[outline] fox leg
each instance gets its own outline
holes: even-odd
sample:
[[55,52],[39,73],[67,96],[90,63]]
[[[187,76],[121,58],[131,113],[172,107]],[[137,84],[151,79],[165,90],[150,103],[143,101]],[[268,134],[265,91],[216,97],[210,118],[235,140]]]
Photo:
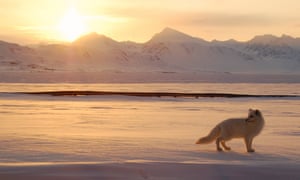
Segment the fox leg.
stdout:
[[248,152],[255,152],[255,151],[252,147],[253,137],[251,137],[249,143],[249,148]]
[[226,145],[224,139],[223,141],[222,139],[221,144],[224,148],[224,149],[228,151],[232,149],[230,147]]
[[246,137],[245,139],[246,149],[247,147],[247,152],[255,152],[255,151],[252,147],[253,137]]
[[223,150],[220,146],[220,142],[222,142],[222,138],[220,137],[219,136],[216,140],[216,145],[217,151],[223,151]]

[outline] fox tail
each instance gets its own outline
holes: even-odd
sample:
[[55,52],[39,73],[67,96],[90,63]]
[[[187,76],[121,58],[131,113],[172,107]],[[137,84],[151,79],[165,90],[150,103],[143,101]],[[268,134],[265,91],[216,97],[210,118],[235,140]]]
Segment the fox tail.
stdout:
[[219,126],[216,126],[216,127],[211,130],[211,131],[207,136],[203,137],[196,141],[196,144],[204,144],[211,143],[213,141],[220,135],[220,131],[221,131]]

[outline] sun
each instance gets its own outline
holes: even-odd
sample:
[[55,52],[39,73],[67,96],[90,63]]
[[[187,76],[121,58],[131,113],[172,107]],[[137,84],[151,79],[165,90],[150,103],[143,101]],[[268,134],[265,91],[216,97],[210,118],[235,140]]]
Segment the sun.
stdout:
[[58,28],[61,35],[61,39],[64,40],[69,41],[73,41],[85,33],[86,33],[86,25],[85,27],[83,16],[80,15],[75,8],[72,7],[67,11],[61,20]]

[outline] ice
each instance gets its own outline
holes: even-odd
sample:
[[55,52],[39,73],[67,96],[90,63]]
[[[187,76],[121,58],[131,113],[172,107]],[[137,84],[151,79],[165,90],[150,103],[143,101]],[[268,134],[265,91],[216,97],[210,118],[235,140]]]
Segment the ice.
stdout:
[[[217,166],[222,169],[231,168],[229,176],[234,175],[235,166],[248,173],[255,171],[259,173],[259,169],[270,168],[281,170],[287,167],[287,172],[296,173],[299,169],[300,162],[299,143],[300,138],[299,113],[300,101],[296,98],[238,98],[234,99],[222,98],[176,98],[108,96],[82,96],[62,97],[23,95],[0,93],[0,145],[0,178],[7,167],[19,167],[30,174],[32,168],[36,166],[42,172],[48,168],[48,172],[60,166],[69,176],[77,170],[68,171],[69,168],[86,168],[95,173],[95,169],[102,169],[115,171],[129,176],[135,168],[143,170],[150,177],[159,171],[156,166],[162,167],[161,175],[167,172],[170,167],[176,167],[180,171],[197,173],[196,168],[203,173],[203,169],[210,170]],[[300,86],[296,84],[284,85],[278,84],[143,84],[51,84],[1,84],[1,92],[32,91],[50,89],[98,89],[130,91],[136,89],[148,91],[201,92],[211,91],[240,92],[251,93],[298,94]],[[206,135],[218,122],[231,117],[245,117],[249,108],[256,108],[261,110],[267,123],[261,134],[253,140],[256,153],[250,154],[246,152],[243,140],[235,139],[227,143],[232,147],[232,151],[219,153],[215,149],[215,144],[201,145],[195,145],[195,141],[200,137]],[[194,176],[186,175],[187,179],[198,179],[200,174]],[[272,170],[267,169],[267,177],[272,176]],[[99,177],[104,176],[102,172],[97,172]],[[291,174],[286,177],[300,177]],[[110,178],[115,175],[107,173]],[[176,174],[177,179],[183,176]],[[250,170],[246,170],[245,166],[249,166]],[[206,174],[209,178],[214,174]],[[114,169],[117,165],[118,169]],[[169,177],[173,176],[169,173]]]

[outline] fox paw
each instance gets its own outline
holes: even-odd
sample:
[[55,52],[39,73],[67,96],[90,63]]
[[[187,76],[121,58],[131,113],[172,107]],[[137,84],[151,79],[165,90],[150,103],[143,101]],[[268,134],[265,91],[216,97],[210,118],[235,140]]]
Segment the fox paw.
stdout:
[[230,151],[232,149],[230,147],[226,147],[225,150]]
[[250,149],[246,151],[250,153],[252,153],[256,151],[254,149]]
[[221,148],[217,148],[218,153],[219,152],[222,152],[224,150]]

